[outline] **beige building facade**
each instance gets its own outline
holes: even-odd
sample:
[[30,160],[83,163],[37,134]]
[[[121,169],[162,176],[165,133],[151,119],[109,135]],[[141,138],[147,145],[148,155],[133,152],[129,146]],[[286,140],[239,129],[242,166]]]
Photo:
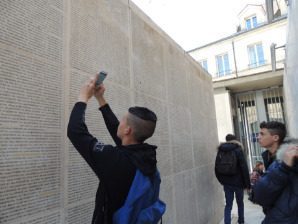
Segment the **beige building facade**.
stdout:
[[287,29],[287,7],[285,1],[273,1],[268,5],[269,0],[260,5],[246,5],[240,12],[238,16],[239,21],[239,25],[235,34],[198,48],[189,51],[190,55],[196,59],[211,76],[213,80],[214,95],[216,107],[216,111],[219,140],[224,142],[226,134],[234,132],[246,147],[250,166],[252,167],[256,161],[261,159],[260,153],[265,149],[260,148],[256,140],[259,130],[259,126],[260,122],[274,120],[285,122],[283,82],[285,59],[285,52]]

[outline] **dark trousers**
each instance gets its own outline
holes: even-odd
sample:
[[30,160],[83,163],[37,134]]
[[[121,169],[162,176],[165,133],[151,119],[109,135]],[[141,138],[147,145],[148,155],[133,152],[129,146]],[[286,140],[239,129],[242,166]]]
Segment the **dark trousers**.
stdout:
[[224,223],[227,224],[231,224],[231,212],[233,204],[234,197],[234,193],[236,196],[236,200],[238,208],[238,223],[244,223],[244,204],[243,200],[244,194],[244,189],[239,187],[224,185],[225,198],[226,202],[224,214]]

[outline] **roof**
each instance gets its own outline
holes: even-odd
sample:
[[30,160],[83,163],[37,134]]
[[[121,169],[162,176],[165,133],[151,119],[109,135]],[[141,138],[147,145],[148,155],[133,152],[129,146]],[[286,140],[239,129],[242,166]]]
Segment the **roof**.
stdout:
[[274,20],[270,23],[266,23],[252,29],[246,30],[241,31],[233,34],[229,36],[223,38],[215,41],[190,50],[186,52],[189,53],[190,53],[194,51],[199,50],[208,46],[215,45],[213,44],[219,43],[226,40],[231,39],[238,36],[251,32],[256,31],[254,30],[260,29],[264,27],[268,26],[277,22],[287,19],[287,15],[284,15]]
[[262,7],[262,8],[264,11],[265,13],[265,10],[262,4],[248,4],[238,13],[238,17],[246,8],[253,6],[258,7]]

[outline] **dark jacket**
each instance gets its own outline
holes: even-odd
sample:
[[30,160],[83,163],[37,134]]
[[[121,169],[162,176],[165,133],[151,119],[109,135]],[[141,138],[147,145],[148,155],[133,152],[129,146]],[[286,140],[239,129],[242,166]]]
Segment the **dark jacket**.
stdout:
[[218,150],[222,150],[227,151],[233,150],[236,151],[238,172],[234,175],[227,175],[219,174],[215,169],[215,174],[219,182],[223,185],[227,185],[234,186],[242,188],[250,188],[250,181],[248,168],[247,163],[244,156],[242,145],[240,142],[234,140],[224,143],[222,143],[218,148]]
[[265,169],[267,170],[272,163],[273,163],[276,158],[276,157],[271,155],[269,151],[270,150],[267,150],[265,151],[261,154],[263,159]]
[[96,196],[94,213],[93,215],[92,224],[101,224],[112,223],[113,213],[121,207],[124,203],[135,175],[137,167],[145,176],[150,176],[154,174],[156,170],[156,147],[145,143],[126,146],[121,146],[121,141],[117,136],[117,129],[119,124],[118,120],[108,105],[106,105],[100,108],[107,128],[117,146],[107,145],[93,137],[88,131],[85,121],[85,117],[86,104],[78,101],[75,105],[70,116],[67,133],[70,140],[77,150],[86,161],[100,180]]
[[[263,223],[266,224],[298,224],[298,160],[293,167],[289,167],[280,160],[280,158],[276,158],[278,159],[272,163],[265,174],[259,180],[253,188],[254,194],[254,202],[259,204],[266,208],[266,216]],[[278,149],[282,150],[278,152],[281,156],[285,147]]]

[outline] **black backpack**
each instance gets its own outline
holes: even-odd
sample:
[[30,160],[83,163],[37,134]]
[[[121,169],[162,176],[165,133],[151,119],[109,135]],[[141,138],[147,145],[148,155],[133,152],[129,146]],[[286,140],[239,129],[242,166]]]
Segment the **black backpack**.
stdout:
[[218,153],[217,154],[215,165],[215,169],[219,174],[226,175],[235,175],[237,172],[237,158],[236,151],[234,150],[225,151],[219,149]]

